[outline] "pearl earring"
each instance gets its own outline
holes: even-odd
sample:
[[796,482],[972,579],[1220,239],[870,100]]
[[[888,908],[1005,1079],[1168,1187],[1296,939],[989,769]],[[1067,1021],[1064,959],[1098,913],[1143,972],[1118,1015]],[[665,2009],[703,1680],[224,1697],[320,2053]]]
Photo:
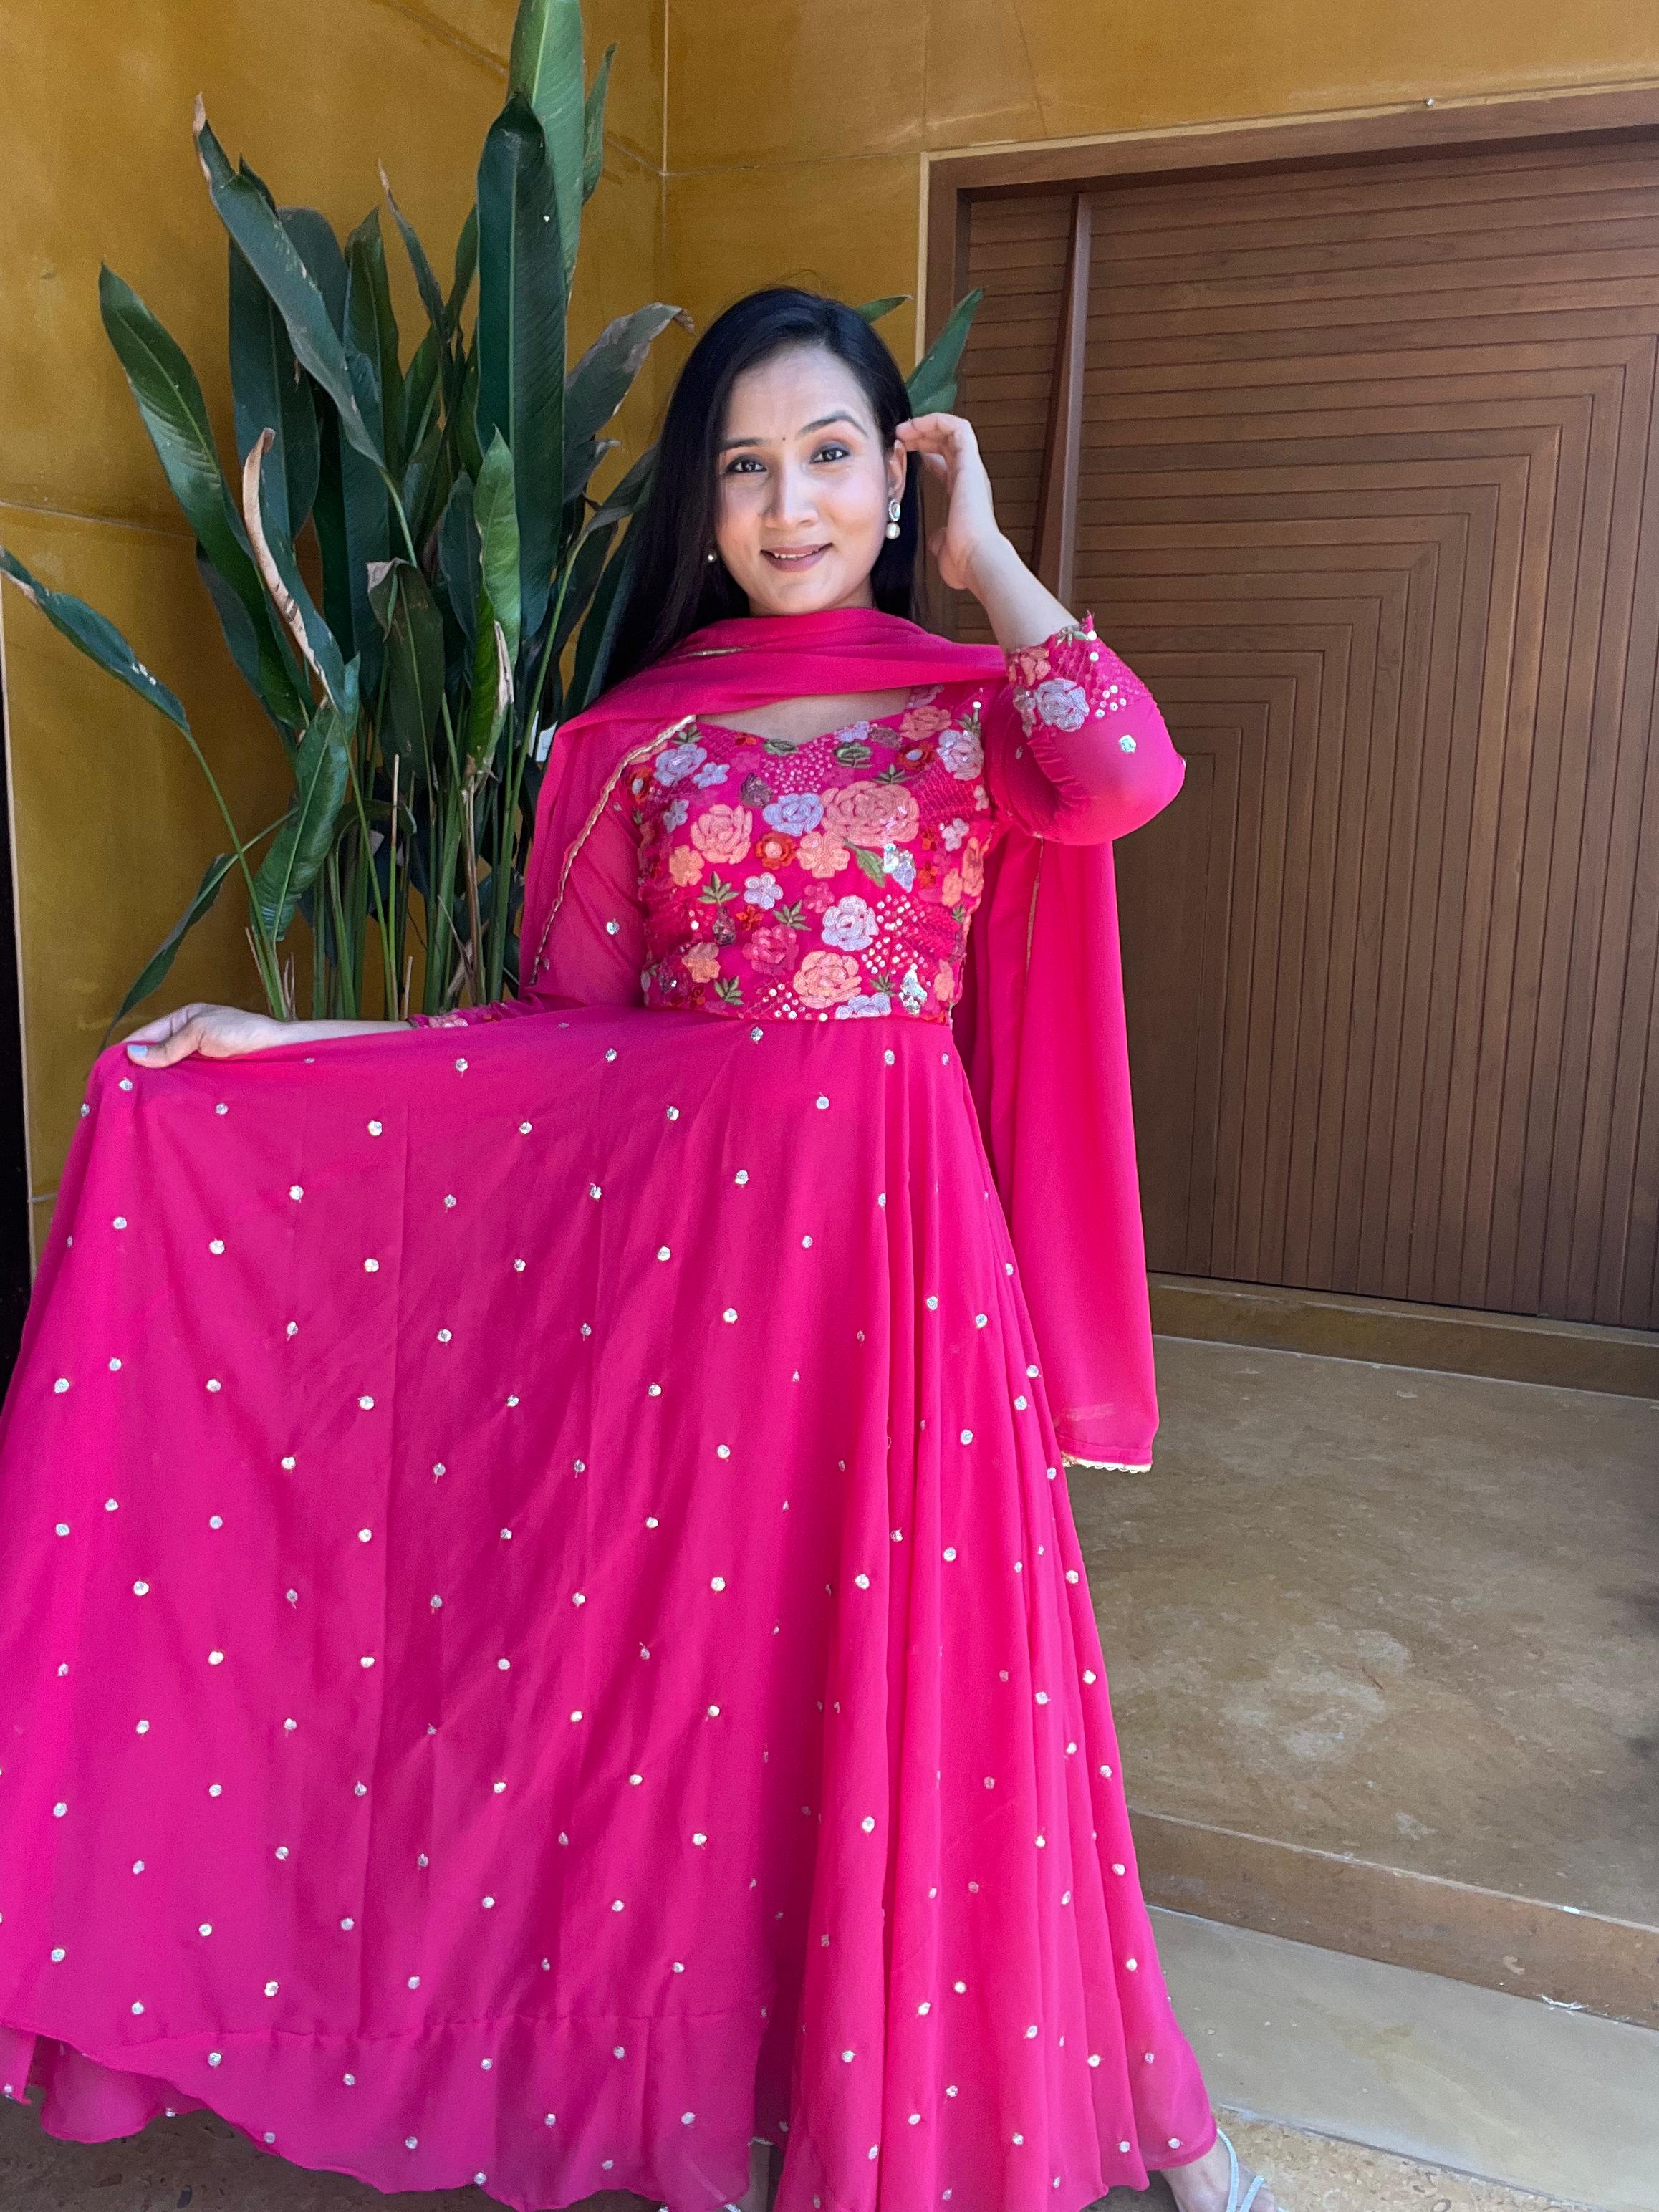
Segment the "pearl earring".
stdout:
[[901,503],[896,498],[890,498],[888,504],[888,514],[889,519],[885,526],[884,535],[890,540],[896,539],[900,534]]
[[706,562],[712,564],[718,559],[717,548],[711,546],[707,549],[705,556]]

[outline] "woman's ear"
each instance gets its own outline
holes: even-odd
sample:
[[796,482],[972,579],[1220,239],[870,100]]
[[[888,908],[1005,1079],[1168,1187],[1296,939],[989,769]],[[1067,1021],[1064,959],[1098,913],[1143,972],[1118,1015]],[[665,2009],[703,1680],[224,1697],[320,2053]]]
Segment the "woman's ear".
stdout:
[[886,457],[886,472],[890,498],[902,500],[908,476],[909,456],[907,449],[895,441]]

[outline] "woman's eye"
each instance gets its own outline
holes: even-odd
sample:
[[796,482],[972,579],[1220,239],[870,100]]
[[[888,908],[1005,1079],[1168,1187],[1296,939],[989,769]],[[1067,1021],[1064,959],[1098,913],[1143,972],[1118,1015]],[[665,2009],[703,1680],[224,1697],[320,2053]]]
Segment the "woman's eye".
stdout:
[[725,473],[728,475],[738,472],[748,472],[750,468],[759,469],[763,465],[753,456],[739,455],[726,465]]
[[851,449],[838,441],[828,441],[817,450],[814,459],[836,459],[848,457]]

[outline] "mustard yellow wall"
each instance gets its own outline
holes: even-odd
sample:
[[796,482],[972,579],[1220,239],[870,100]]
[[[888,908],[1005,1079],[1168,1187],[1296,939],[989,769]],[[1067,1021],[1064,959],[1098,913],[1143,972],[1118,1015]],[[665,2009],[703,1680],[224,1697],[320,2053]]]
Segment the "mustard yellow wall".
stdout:
[[[1655,0],[668,0],[665,282],[701,321],[738,292],[771,280],[812,279],[853,299],[917,289],[921,172],[927,154],[1049,140],[1626,81],[1659,76],[1659,6]],[[882,325],[902,361],[913,358],[914,323],[907,309]]]
[[[574,322],[579,343],[623,308],[654,296],[688,306],[699,323],[755,283],[796,276],[854,297],[916,290],[927,157],[1002,144],[1630,81],[1659,74],[1659,0],[590,0],[589,58],[617,39],[605,179],[588,211]],[[447,254],[469,195],[477,146],[502,94],[511,0],[150,0],[0,10],[0,538],[46,580],[104,608],[185,700],[244,823],[255,827],[280,806],[284,779],[192,574],[191,549],[98,323],[95,284],[100,255],[137,287],[189,351],[206,386],[225,452],[232,450],[223,349],[223,235],[207,203],[188,135],[191,97],[200,89],[221,139],[264,172],[284,199],[315,204],[343,228],[372,204],[379,156],[428,242]],[[39,1207],[49,1204],[91,1056],[128,980],[184,903],[218,840],[207,799],[172,731],[84,662],[12,594],[3,608],[33,1181]],[[160,996],[256,997],[231,892]],[[622,428],[636,451],[687,340],[672,331]],[[884,326],[903,360],[914,353],[915,313],[902,309]]]
[[[441,267],[447,266],[484,133],[502,98],[514,0],[67,0],[0,12],[0,539],[47,583],[83,596],[124,629],[140,656],[180,693],[243,826],[252,830],[280,812],[287,781],[274,738],[234,670],[193,565],[193,550],[99,321],[95,282],[101,257],[135,286],[190,355],[206,390],[223,455],[234,461],[224,346],[225,239],[196,163],[189,122],[198,91],[227,150],[246,155],[283,200],[318,206],[343,231],[376,200],[378,158]],[[0,608],[12,769],[32,1173],[39,1237],[98,1041],[132,976],[186,902],[222,835],[199,775],[172,727],[82,658],[9,588]],[[661,294],[662,0],[593,0],[587,14],[590,63],[616,39],[605,173],[586,214],[572,335],[583,344],[606,318]],[[193,995],[259,1003],[230,888],[215,916],[188,945],[149,1012]],[[404,331],[420,333],[419,306],[405,284],[398,299]],[[649,419],[652,390],[623,427],[636,437]]]

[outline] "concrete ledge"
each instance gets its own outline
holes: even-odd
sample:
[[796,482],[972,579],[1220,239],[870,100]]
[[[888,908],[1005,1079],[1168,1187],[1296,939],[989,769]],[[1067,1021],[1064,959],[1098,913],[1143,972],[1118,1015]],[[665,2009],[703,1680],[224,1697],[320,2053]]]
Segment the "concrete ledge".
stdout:
[[[1659,2030],[1659,1929],[1198,1822],[1132,1809],[1131,1819],[1144,1893],[1157,1905],[1242,1928]],[[1659,2113],[1655,2112],[1656,2161],[1659,2163]]]
[[1218,2105],[1604,2212],[1659,2212],[1659,2033],[1518,1999],[1420,1972],[1154,1910],[1155,1938],[1177,2008]]
[[1659,1332],[1266,1285],[1153,1273],[1149,1276],[1152,1327],[1159,1334],[1271,1348],[1659,1399]]

